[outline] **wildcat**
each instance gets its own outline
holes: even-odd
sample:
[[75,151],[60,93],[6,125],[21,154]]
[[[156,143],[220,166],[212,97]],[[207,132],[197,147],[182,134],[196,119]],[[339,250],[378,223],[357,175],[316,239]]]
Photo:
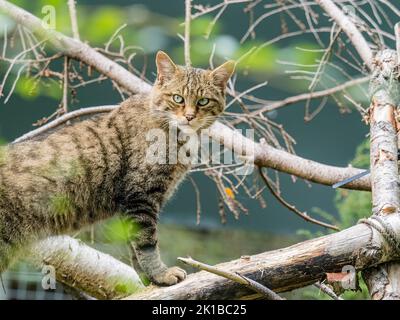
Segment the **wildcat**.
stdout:
[[161,261],[157,241],[157,222],[159,212],[190,168],[190,163],[147,163],[146,150],[150,147],[145,134],[153,129],[162,130],[168,135],[172,127],[178,131],[198,133],[202,129],[209,127],[224,109],[226,85],[234,70],[234,62],[230,60],[212,71],[176,65],[166,53],[159,51],[156,57],[157,77],[150,93],[134,95],[109,114],[68,125],[39,139],[0,148],[0,273],[6,269],[22,248],[33,241],[50,235],[67,233],[98,221],[120,214],[133,220],[140,228],[132,242],[136,265],[155,283],[161,285],[172,285],[181,281],[186,277],[185,271],[177,267],[169,268]]

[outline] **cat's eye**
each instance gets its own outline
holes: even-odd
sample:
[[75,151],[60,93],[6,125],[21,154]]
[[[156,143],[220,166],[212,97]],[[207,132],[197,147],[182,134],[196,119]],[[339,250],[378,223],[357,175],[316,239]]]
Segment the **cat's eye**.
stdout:
[[198,100],[197,104],[200,106],[204,106],[208,104],[209,103],[209,99],[207,98],[202,98]]
[[181,96],[177,94],[174,94],[173,96],[173,100],[175,103],[182,104],[184,102],[184,98]]

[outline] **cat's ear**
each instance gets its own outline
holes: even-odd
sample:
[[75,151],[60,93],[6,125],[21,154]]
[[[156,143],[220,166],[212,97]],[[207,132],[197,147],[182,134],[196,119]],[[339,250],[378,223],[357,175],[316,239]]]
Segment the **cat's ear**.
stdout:
[[215,85],[220,86],[224,90],[226,86],[229,79],[232,75],[234,72],[236,63],[232,60],[229,60],[220,66],[211,71],[210,76],[211,76],[213,80]]
[[169,80],[170,79],[176,74],[177,68],[177,67],[172,60],[166,53],[162,51],[158,51],[156,56],[157,74],[157,78],[161,83],[165,80]]

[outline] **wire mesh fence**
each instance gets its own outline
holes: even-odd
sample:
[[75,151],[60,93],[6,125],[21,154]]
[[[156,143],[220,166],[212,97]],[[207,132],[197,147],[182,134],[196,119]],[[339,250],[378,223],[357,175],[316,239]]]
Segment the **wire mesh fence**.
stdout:
[[35,269],[29,265],[24,263],[20,263],[13,268],[1,275],[0,294],[0,300],[67,300],[71,299],[70,294],[66,293],[61,283],[55,283],[55,289],[45,289],[44,281],[46,281],[45,276],[41,270]]

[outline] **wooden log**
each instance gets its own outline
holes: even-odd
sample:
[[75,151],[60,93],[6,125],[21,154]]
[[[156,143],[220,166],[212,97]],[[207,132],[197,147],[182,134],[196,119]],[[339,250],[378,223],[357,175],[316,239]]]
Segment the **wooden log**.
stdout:
[[[341,272],[343,267],[353,267],[358,270],[397,258],[390,256],[387,245],[379,233],[364,224],[360,224],[337,233],[307,241],[285,248],[259,254],[216,265],[219,269],[238,273],[262,284],[276,292],[283,292],[306,286],[322,280],[328,272]],[[184,281],[174,286],[161,288],[152,286],[137,294],[131,295],[126,299],[235,299],[242,298],[252,293],[249,289],[229,280],[224,279],[218,276],[204,271],[192,274]],[[400,219],[394,215],[385,218],[394,228],[398,233],[400,230]]]
[[[370,88],[372,96],[370,111],[370,142],[371,147],[370,156],[373,213],[375,216],[382,217],[389,215],[400,217],[400,191],[398,165],[398,142],[397,140],[398,128],[396,117],[396,108],[398,104],[398,98],[400,87],[397,77],[398,59],[397,52],[393,50],[384,50],[377,54],[375,60],[375,70],[374,70]],[[400,300],[400,263],[393,262],[366,270],[364,276],[372,298],[376,300]]]

